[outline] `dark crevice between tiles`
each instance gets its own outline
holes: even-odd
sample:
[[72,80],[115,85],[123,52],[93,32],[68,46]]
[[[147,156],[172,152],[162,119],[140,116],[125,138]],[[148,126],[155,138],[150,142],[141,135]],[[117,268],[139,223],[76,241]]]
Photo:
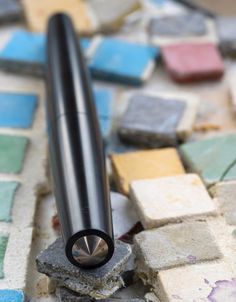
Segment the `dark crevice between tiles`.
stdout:
[[225,177],[231,169],[231,167],[232,169],[235,164],[236,166],[236,160],[235,158],[233,162],[231,162],[231,163],[226,169],[222,175],[220,179],[220,181],[223,181]]

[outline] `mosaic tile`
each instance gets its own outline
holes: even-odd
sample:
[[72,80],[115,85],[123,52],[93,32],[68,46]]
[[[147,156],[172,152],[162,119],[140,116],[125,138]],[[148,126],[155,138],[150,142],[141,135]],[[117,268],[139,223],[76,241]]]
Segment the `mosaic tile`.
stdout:
[[110,132],[112,124],[112,115],[113,99],[113,95],[112,91],[108,89],[96,88],[94,90],[95,99],[95,103],[100,124],[102,134],[105,139],[107,138]]
[[0,92],[0,127],[23,128],[28,128],[32,125],[37,104],[37,96],[35,95],[16,93],[8,93]]
[[17,189],[19,185],[20,184],[16,182],[12,182],[0,181],[0,221],[4,221],[7,222],[11,221],[11,210],[13,205],[14,199],[15,194]]
[[18,173],[21,171],[25,154],[28,139],[24,137],[16,136],[0,135],[0,173]]
[[[36,76],[42,76],[44,72],[43,67],[46,59],[45,48],[46,38],[44,34],[37,33],[33,33],[28,31],[22,30],[16,30],[12,35],[9,40],[0,52],[0,68],[4,70],[13,72],[20,73],[28,74]],[[87,49],[90,43],[88,39],[84,38],[86,39],[81,39],[81,44],[83,49]],[[24,45],[24,47],[21,46]]]
[[[137,259],[138,271],[143,273],[153,275],[160,270],[168,269],[179,266],[195,264],[200,262],[218,259],[222,256],[220,251],[216,243],[216,240],[205,222],[195,222],[191,223],[185,223],[175,224],[155,229],[142,232],[136,235],[134,241],[135,247],[134,247]],[[139,266],[140,264],[140,271],[139,271]]]
[[225,55],[231,56],[234,57],[236,56],[236,47],[235,43],[236,39],[236,34],[235,30],[236,24],[236,18],[234,17],[220,17],[216,18],[216,28],[219,40],[219,44],[221,52]]
[[90,70],[92,74],[95,78],[105,80],[130,84],[134,84],[138,85],[144,82],[151,74],[153,70],[154,66],[154,61],[157,56],[158,52],[157,48],[148,45],[131,43],[117,39],[111,38],[104,38],[98,45],[90,59],[89,64]]
[[206,80],[215,80],[221,78],[224,72],[224,64],[220,54],[217,48],[214,44],[208,43],[182,43],[178,44],[175,44],[162,47],[162,55],[167,71],[172,79],[177,82],[185,83],[190,82]]
[[186,174],[184,175],[180,175],[168,177],[162,177],[155,179],[148,179],[135,181],[131,182],[130,189],[130,197],[137,209],[142,223],[145,229],[149,229],[173,222],[177,222],[188,218],[189,219],[196,216],[216,214],[216,207],[213,201],[210,197],[203,183],[197,174]]
[[223,180],[236,180],[236,157],[235,153],[236,143],[236,134],[225,134],[197,141],[184,144],[179,148],[181,152],[183,157],[191,171],[193,171],[199,174],[207,185],[210,185]]
[[120,154],[112,154],[111,157],[114,179],[118,190],[122,193],[126,195],[129,193],[129,187],[130,183],[134,180],[145,179],[157,178],[159,177],[176,175],[185,173],[184,169],[177,152],[176,148],[165,148],[161,149],[156,149],[144,151],[139,151],[131,152]]
[[13,290],[3,289],[5,290],[0,290],[0,302],[23,302],[25,301],[25,297],[23,291],[17,290]]
[[[36,260],[38,271],[48,275],[52,278],[58,280],[62,286],[63,286],[82,295],[88,295],[96,299],[102,299],[110,296],[123,285],[120,275],[124,269],[124,267],[131,255],[131,247],[127,244],[123,243],[120,241],[116,241],[115,246],[115,250],[111,260],[102,267],[87,270],[81,269],[71,264],[65,256],[64,247],[64,243],[60,237],[56,241],[45,250],[40,253]],[[57,257],[54,257],[56,253]]]
[[178,125],[186,108],[185,102],[172,99],[163,99],[163,98],[146,95],[136,95],[131,98],[128,108],[121,120],[119,126],[118,131],[121,139],[128,143],[148,147],[152,147],[171,146],[176,145],[178,140],[177,133]]
[[17,0],[1,0],[0,3],[0,23],[6,23],[10,22],[19,21],[22,11],[20,4]]
[[3,269],[4,265],[4,259],[7,245],[8,239],[8,237],[6,236],[2,236],[1,234],[0,239],[0,279],[3,278],[4,278],[4,273]]
[[137,0],[128,0],[124,1],[116,0],[87,0],[87,3],[94,14],[96,21],[99,25],[99,29],[106,32],[110,32],[119,29],[119,28],[123,23],[125,17],[130,13],[131,13],[137,9],[140,8],[140,2]]
[[92,21],[88,13],[87,7],[84,1],[78,0],[59,0],[61,1],[54,0],[46,1],[48,0],[35,1],[27,0],[23,0],[22,2],[26,18],[27,25],[30,30],[38,32],[45,32],[47,24],[48,19],[52,14],[57,12],[62,11],[68,14],[72,18],[75,28],[79,31],[85,33],[89,33],[93,30]]
[[206,34],[207,29],[206,25],[206,21],[204,16],[198,13],[189,13],[187,14],[182,14],[151,19],[149,26],[149,32],[151,36],[164,36],[179,37],[194,36],[194,35],[198,36]]

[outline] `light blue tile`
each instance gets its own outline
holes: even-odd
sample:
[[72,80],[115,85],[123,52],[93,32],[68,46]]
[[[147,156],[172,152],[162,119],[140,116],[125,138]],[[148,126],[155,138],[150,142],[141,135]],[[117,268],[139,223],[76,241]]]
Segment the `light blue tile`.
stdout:
[[0,92],[0,127],[23,128],[28,128],[32,125],[37,104],[37,96],[29,94],[11,93]]
[[111,90],[110,89],[96,88],[94,89],[95,103],[95,104],[99,120],[101,130],[103,138],[107,138],[110,132],[112,123],[112,116],[113,98],[113,94]]
[[[32,63],[44,64],[46,57],[45,50],[46,38],[44,34],[37,33],[33,33],[23,30],[15,31],[9,41],[0,53],[0,59],[10,60],[14,61]],[[89,46],[90,40],[86,38],[81,39],[81,44],[84,51]]]
[[22,291],[18,290],[0,290],[0,302],[23,302],[25,301],[24,294]]
[[94,54],[89,63],[90,70],[93,76],[99,79],[103,79],[113,81],[117,81],[129,84],[141,84],[143,81],[143,73],[147,70],[148,64],[154,60],[159,52],[159,50],[155,47],[150,46],[141,44],[133,43],[111,38],[105,38],[98,46]]

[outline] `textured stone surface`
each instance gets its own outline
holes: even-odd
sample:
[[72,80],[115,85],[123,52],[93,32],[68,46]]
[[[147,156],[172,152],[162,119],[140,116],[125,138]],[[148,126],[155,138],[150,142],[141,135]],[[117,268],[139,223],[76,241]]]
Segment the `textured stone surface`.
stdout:
[[175,148],[164,148],[162,149],[158,149],[143,151],[139,151],[120,154],[113,154],[111,157],[115,182],[118,189],[121,193],[128,194],[131,181],[135,180],[161,177],[182,174],[186,173],[185,172],[177,152]]
[[37,104],[37,96],[35,95],[16,93],[6,93],[0,92],[0,127],[21,128],[28,128],[32,125]]
[[112,209],[113,225],[114,234],[115,238],[118,238],[130,231],[139,220],[138,216],[130,200],[125,196],[115,192],[111,192],[111,205]]
[[157,48],[148,45],[128,42],[126,41],[113,38],[105,38],[100,41],[91,56],[89,63],[90,70],[92,74],[95,78],[105,80],[117,82],[121,82],[129,84],[140,84],[149,78],[154,68],[154,60],[157,56],[158,52]]
[[135,248],[138,274],[142,275],[145,274],[145,279],[155,275],[158,271],[180,266],[193,264],[204,261],[216,259],[221,257],[221,254],[218,248],[214,237],[211,233],[206,223],[202,222],[195,222],[191,223],[183,223],[176,225],[171,225],[156,229],[141,232],[135,236]]
[[207,30],[205,18],[204,16],[198,13],[190,13],[188,14],[182,14],[151,19],[149,26],[149,31],[150,35],[178,37],[184,36],[204,35]]
[[25,154],[26,148],[27,143],[28,139],[24,137],[16,136],[0,135],[0,172],[3,173],[18,173],[21,171]]
[[176,145],[178,140],[177,135],[177,128],[180,121],[186,108],[186,102],[172,99],[166,99],[145,95],[134,95],[131,99],[127,110],[121,120],[118,130],[121,138],[126,142],[138,145],[149,147],[171,146]]
[[179,148],[182,154],[184,159],[191,170],[200,174],[205,183],[209,185],[224,180],[232,180],[236,179],[236,156],[235,152],[236,144],[236,134],[225,134],[197,141],[184,144]]
[[59,0],[61,1],[53,0],[49,1],[45,0],[37,1],[23,0],[22,2],[26,18],[27,24],[30,30],[38,32],[45,32],[47,24],[48,18],[54,13],[63,11],[69,15],[72,19],[75,27],[78,31],[83,32],[89,33],[92,29],[92,25],[91,20],[88,14],[87,8],[84,2],[80,0]]
[[0,279],[3,278],[4,278],[4,259],[7,245],[8,239],[9,238],[5,235],[0,235]]
[[212,192],[213,190],[213,196],[218,199],[217,200],[220,206],[221,210],[221,211],[224,215],[227,223],[229,224],[236,225],[236,181],[230,181],[228,182],[222,182],[218,183],[213,187]]
[[145,229],[153,228],[171,222],[179,221],[196,216],[216,214],[216,207],[213,201],[210,197],[199,176],[195,174],[187,174],[183,175],[180,175],[168,177],[164,177],[153,179],[140,180],[131,182],[130,191],[130,199],[134,202],[143,225]]
[[225,302],[223,301],[234,302],[236,297],[235,294],[236,285],[234,280],[235,276],[228,266],[223,263],[216,263],[212,262],[212,263],[199,264],[172,269],[159,272],[158,277],[154,283],[154,289],[156,293],[160,298],[161,301],[175,302],[179,301],[190,302],[188,301]]
[[23,302],[25,301],[25,297],[23,291],[17,290],[10,290],[6,289],[4,290],[0,290],[0,302]]
[[235,32],[236,24],[236,18],[234,17],[218,17],[216,20],[216,27],[219,40],[220,49],[224,55],[227,55],[235,57],[236,55],[236,30]]
[[208,43],[180,43],[162,47],[162,55],[167,71],[172,79],[177,82],[183,82],[181,83],[207,80],[212,80],[221,78],[224,72],[224,65],[220,54],[217,48],[214,44]]
[[[46,274],[54,279],[58,280],[62,286],[64,286],[83,295],[87,295],[99,299],[108,297],[121,287],[123,282],[120,276],[121,272],[123,271],[128,260],[131,254],[131,250],[130,246],[119,241],[116,242],[116,246],[114,254],[111,260],[104,266],[96,269],[88,270],[79,269],[71,264],[66,257],[64,250],[64,244],[61,238],[58,238],[55,242],[39,255],[36,260],[38,271]],[[56,253],[57,257],[54,257]]]
[[11,212],[14,200],[14,197],[17,189],[19,185],[19,183],[15,182],[0,181],[0,221],[4,221],[7,222],[11,221]]
[[17,0],[1,0],[0,3],[0,23],[12,22],[17,21],[20,19],[22,10],[20,4]]

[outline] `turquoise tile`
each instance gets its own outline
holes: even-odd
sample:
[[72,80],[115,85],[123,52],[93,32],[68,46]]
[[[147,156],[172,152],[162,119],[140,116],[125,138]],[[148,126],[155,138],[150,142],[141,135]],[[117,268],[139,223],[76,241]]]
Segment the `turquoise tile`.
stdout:
[[33,124],[34,115],[37,105],[37,97],[36,95],[16,93],[6,93],[0,92],[0,127],[21,128],[28,128]]
[[180,151],[185,161],[192,171],[199,173],[203,180],[208,184],[212,184],[220,181],[224,179],[231,180],[236,179],[236,169],[235,165],[236,159],[236,134],[229,134],[225,135],[222,135],[194,142],[184,144],[180,147]]
[[[44,34],[37,33],[33,33],[28,31],[21,30],[14,32],[9,41],[0,53],[0,60],[8,60],[21,62],[34,63],[44,64],[46,57],[45,50],[46,38]],[[86,38],[81,39],[82,48],[85,49],[89,46],[90,40]]]
[[14,181],[0,181],[0,221],[8,222],[11,221],[11,212],[14,200],[15,193],[19,185],[19,183]]
[[100,88],[95,88],[94,91],[95,100],[95,104],[99,120],[101,130],[103,138],[105,138],[106,139],[109,135],[111,129],[112,123],[112,116],[113,98],[113,94],[111,90],[110,89]]
[[0,291],[0,302],[24,302],[25,300],[24,293],[20,290],[12,290],[5,289],[1,290]]
[[137,85],[142,83],[144,79],[144,74],[147,70],[149,64],[155,60],[159,51],[157,48],[150,46],[142,44],[132,43],[112,38],[105,38],[98,46],[93,56],[90,60],[89,65],[90,70],[93,76],[97,78],[112,81],[116,81],[125,83],[130,84],[135,84]]
[[4,278],[4,270],[3,272],[4,262],[5,254],[7,246],[8,238],[7,236],[0,235],[0,279],[3,278]]

